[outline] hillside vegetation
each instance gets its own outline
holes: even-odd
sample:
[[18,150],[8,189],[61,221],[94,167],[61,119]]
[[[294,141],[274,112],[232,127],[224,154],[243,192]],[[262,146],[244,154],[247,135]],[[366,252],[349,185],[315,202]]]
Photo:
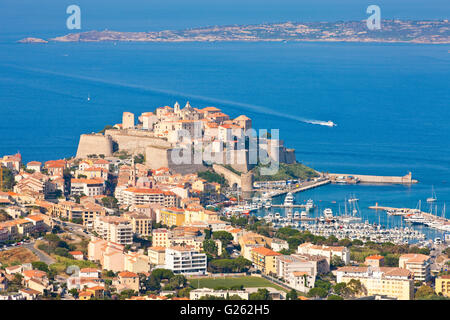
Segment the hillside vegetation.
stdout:
[[268,166],[259,165],[254,168],[255,181],[274,181],[296,179],[304,180],[318,176],[317,172],[313,169],[300,163],[288,164],[279,163],[279,169],[277,173],[273,175],[261,175],[260,168]]

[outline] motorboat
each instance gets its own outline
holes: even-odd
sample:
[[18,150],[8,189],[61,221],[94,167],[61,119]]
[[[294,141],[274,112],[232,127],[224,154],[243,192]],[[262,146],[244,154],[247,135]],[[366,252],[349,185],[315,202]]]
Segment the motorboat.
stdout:
[[284,206],[293,206],[294,202],[294,197],[292,193],[290,191],[286,196],[284,200]]

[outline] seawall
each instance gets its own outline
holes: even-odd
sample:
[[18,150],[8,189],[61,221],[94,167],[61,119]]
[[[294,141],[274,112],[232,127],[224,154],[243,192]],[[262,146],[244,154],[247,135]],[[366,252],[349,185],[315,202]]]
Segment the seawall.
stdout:
[[338,177],[342,177],[346,178],[350,176],[359,179],[360,183],[391,184],[411,184],[418,183],[418,180],[412,179],[412,174],[410,171],[407,175],[403,176],[387,176],[365,175],[356,174],[334,173],[328,173],[328,177],[332,180],[336,179]]

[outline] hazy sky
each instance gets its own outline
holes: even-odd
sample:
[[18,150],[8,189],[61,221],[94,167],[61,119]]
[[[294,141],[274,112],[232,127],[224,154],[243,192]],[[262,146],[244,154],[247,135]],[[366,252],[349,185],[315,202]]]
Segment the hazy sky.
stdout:
[[368,5],[375,4],[381,7],[382,18],[423,19],[445,19],[450,17],[450,0],[338,0],[153,0],[0,0],[0,36],[13,33],[30,32],[49,34],[56,34],[67,33],[65,26],[67,5],[75,4],[81,6],[82,16],[82,30],[101,29],[111,29],[123,31],[144,31],[168,29],[175,29],[213,25],[236,24],[247,24],[267,22],[292,21],[325,21],[348,20],[363,20],[368,16],[365,12]]

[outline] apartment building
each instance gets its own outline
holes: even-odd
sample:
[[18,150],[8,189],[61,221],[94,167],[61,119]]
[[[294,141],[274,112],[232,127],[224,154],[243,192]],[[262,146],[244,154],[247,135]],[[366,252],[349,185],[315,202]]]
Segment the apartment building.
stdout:
[[265,247],[258,247],[251,250],[251,260],[255,268],[268,275],[277,273],[276,261],[276,257],[281,256],[281,254]]
[[141,188],[132,187],[124,189],[117,188],[115,192],[115,196],[118,200],[118,204],[129,205],[137,205],[154,204],[158,204],[165,207],[176,207],[180,204],[178,198],[173,192],[169,191],[164,191],[159,189]]
[[161,266],[165,264],[165,257],[166,247],[162,247],[154,246],[148,248],[147,251],[148,256],[152,265]]
[[347,267],[342,267],[337,270],[337,283],[343,282],[347,283],[353,279],[359,280],[362,284],[366,291],[362,296],[383,295],[401,300],[412,300],[414,296],[414,282],[412,272],[404,268],[388,267],[381,267],[377,268],[371,267],[361,267],[345,266]]
[[152,246],[155,247],[169,247],[169,229],[159,228],[158,229],[154,229],[152,232]]
[[430,257],[426,255],[420,254],[404,254],[399,257],[399,267],[407,269],[412,272],[414,279],[418,281],[427,281],[431,278],[430,269]]
[[299,245],[297,251],[299,254],[303,254],[318,255],[323,256],[327,258],[329,265],[333,256],[336,256],[343,260],[346,265],[350,263],[350,252],[348,248],[341,246],[314,245],[311,243],[304,243]]
[[435,291],[438,295],[442,294],[443,296],[450,297],[450,275],[444,275],[437,278],[436,277],[435,284]]
[[184,224],[185,220],[185,214],[183,209],[175,208],[176,207],[172,207],[168,208],[162,209],[160,211],[160,221],[157,221],[169,227],[174,226],[180,226]]
[[131,224],[129,220],[125,218],[113,216],[97,216],[94,223],[94,230],[102,239],[119,244],[124,245],[132,244],[133,240],[133,232]]
[[289,286],[295,289],[304,293],[307,293],[310,289],[314,287],[316,276],[304,271],[295,271],[288,274],[287,281],[289,285]]
[[105,183],[103,179],[97,178],[92,179],[71,179],[71,195],[81,195],[83,194],[87,196],[92,196],[103,195],[105,191]]
[[175,247],[170,247],[166,249],[165,260],[165,268],[171,270],[176,274],[196,274],[201,275],[206,274],[207,270],[207,259],[206,254],[200,253],[192,247],[186,246],[179,246]]
[[147,237],[151,235],[152,233],[152,218],[146,215],[133,212],[129,212],[131,213],[126,213],[124,214],[124,218],[126,218],[130,221],[132,228],[133,233],[138,236],[141,237]]
[[276,257],[276,272],[277,276],[284,279],[288,279],[290,274],[294,272],[305,272],[309,275],[316,275],[316,271],[314,263],[302,258],[294,256],[288,255],[281,255]]
[[114,279],[112,283],[115,288],[116,288],[118,293],[119,293],[125,290],[132,290],[138,292],[140,287],[139,284],[139,278],[137,273],[125,271],[119,273],[117,278]]

